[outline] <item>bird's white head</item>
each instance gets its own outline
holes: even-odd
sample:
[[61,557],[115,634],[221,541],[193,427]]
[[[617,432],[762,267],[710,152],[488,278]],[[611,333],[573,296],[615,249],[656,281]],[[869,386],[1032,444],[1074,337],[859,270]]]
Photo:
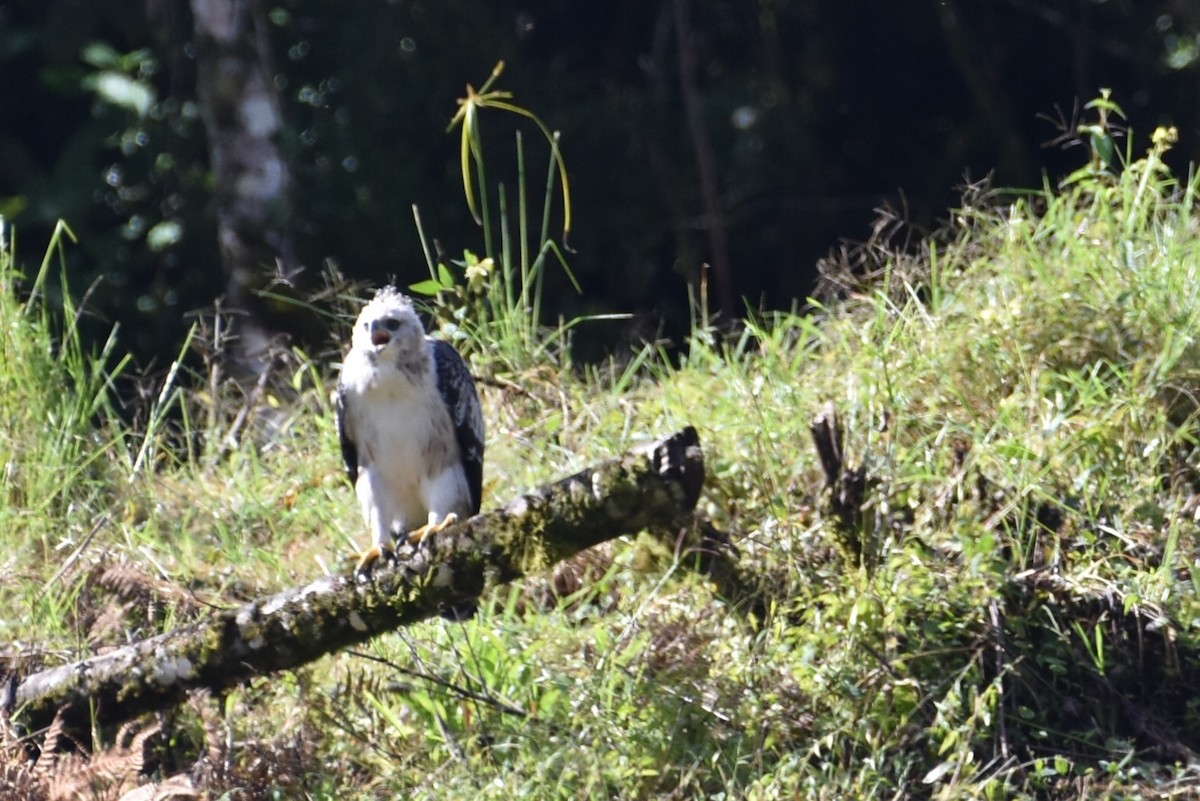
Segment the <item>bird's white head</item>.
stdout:
[[393,287],[389,286],[378,291],[373,299],[363,307],[356,321],[352,336],[352,348],[380,356],[386,353],[393,353],[402,359],[407,355],[415,355],[423,352],[425,332],[422,324],[410,300]]

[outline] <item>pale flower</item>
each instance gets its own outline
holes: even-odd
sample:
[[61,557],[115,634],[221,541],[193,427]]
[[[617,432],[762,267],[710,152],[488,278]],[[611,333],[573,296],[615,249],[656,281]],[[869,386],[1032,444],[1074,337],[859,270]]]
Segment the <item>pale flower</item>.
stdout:
[[494,263],[493,258],[486,258],[480,261],[469,263],[465,269],[465,276],[467,280],[468,288],[472,291],[477,291],[481,288],[493,269]]

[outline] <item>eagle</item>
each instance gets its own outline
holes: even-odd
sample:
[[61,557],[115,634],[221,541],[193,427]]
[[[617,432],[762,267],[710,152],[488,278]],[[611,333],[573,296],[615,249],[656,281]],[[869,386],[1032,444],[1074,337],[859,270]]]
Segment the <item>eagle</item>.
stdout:
[[373,543],[360,557],[355,573],[364,574],[379,557],[392,554],[395,541],[402,537],[413,545],[451,524],[480,512],[485,433],[480,402],[472,375],[460,354],[448,343],[428,336],[409,298],[390,286],[380,289],[362,309],[354,325],[350,349],[343,360],[334,401],[341,452]]

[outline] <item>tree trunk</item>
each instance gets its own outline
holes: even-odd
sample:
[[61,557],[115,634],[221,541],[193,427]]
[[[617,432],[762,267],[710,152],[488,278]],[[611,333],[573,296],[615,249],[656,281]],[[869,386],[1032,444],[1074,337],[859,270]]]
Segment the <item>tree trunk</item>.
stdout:
[[270,325],[266,320],[270,309],[253,292],[275,276],[286,285],[297,272],[296,258],[286,229],[289,219],[290,169],[276,140],[282,128],[282,112],[274,85],[265,15],[259,0],[191,0],[196,51],[197,95],[207,134],[216,193],[219,246],[226,277],[226,301],[236,314],[234,359],[246,372],[257,374],[266,368]]
[[689,0],[673,0],[673,5],[679,60],[680,86],[689,129],[696,155],[702,204],[704,208],[704,226],[707,236],[719,310],[729,319],[737,312],[732,275],[728,234],[728,223],[718,185],[718,165],[704,119],[703,104],[696,77],[700,70],[696,51],[697,46],[690,20]]
[[190,690],[206,687],[217,692],[263,674],[299,667],[333,652],[438,614],[440,610],[476,600],[485,589],[544,569],[603,541],[648,529],[675,536],[690,525],[705,473],[697,433],[691,427],[662,440],[523,495],[504,507],[459,523],[400,553],[396,565],[378,567],[368,580],[348,575],[327,577],[217,614],[208,619],[90,659],[36,673],[10,688],[1,706],[31,731],[48,726],[61,709],[65,727],[84,736],[91,725],[106,726],[182,701]]

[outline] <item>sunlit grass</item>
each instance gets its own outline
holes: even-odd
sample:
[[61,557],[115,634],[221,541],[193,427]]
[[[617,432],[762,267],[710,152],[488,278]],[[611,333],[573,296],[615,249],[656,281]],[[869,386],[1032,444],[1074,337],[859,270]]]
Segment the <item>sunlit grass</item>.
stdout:
[[[1119,176],[1097,165],[1039,193],[968,193],[947,230],[908,253],[879,248],[862,274],[839,276],[843,297],[824,299],[807,313],[754,318],[734,331],[713,329],[698,305],[694,334],[672,361],[655,345],[595,369],[531,363],[488,345],[489,328],[462,328],[482,389],[489,434],[484,507],[689,423],[700,429],[708,477],[699,512],[731,536],[754,583],[753,598],[726,598],[647,538],[617,543],[563,573],[493,590],[469,623],[425,622],[286,676],[273,677],[182,711],[170,749],[179,764],[215,747],[224,762],[201,773],[214,796],[240,788],[250,798],[634,798],[1117,797],[1195,792],[1200,778],[1170,747],[1200,748],[1197,667],[1196,427],[1200,386],[1200,224],[1193,205],[1198,179],[1172,176],[1161,161],[1169,140],[1160,136],[1145,156],[1126,152]],[[74,292],[51,296],[43,270],[24,278],[7,250],[0,264],[0,318],[7,331],[0,383],[8,549],[0,592],[9,657],[56,665],[334,570],[365,536],[341,468],[327,398],[332,368],[297,352],[244,416],[247,394],[207,382],[208,373],[188,361],[149,393],[160,413],[122,415],[112,386],[122,371],[118,342],[86,354],[74,333]],[[847,554],[835,521],[824,513],[823,475],[808,433],[813,416],[831,400],[843,419],[847,465],[867,468],[864,554]],[[522,294],[498,270],[493,300]],[[491,312],[529,315],[525,300]]]

